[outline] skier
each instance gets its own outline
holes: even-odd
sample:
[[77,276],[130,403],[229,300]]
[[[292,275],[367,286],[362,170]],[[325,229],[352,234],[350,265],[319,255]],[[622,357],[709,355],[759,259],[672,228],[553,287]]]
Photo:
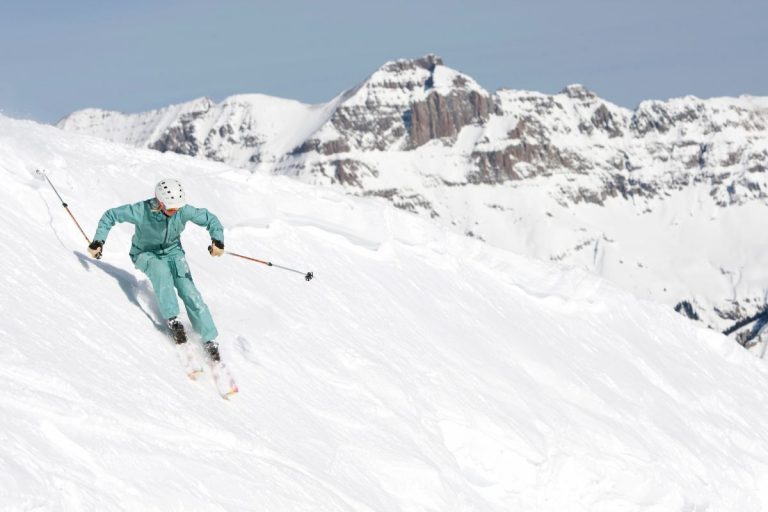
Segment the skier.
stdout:
[[100,219],[93,241],[88,247],[91,257],[101,259],[104,244],[111,228],[118,222],[126,222],[136,225],[129,254],[136,268],[145,273],[151,281],[161,314],[166,321],[172,337],[177,344],[184,344],[187,340],[183,325],[178,319],[179,309],[175,288],[182,300],[192,324],[203,340],[205,352],[212,362],[220,362],[220,357],[216,340],[218,333],[209,310],[193,281],[180,240],[180,235],[188,221],[206,228],[211,236],[212,242],[208,249],[212,256],[224,255],[223,228],[217,217],[204,208],[196,208],[186,203],[184,190],[180,182],[174,179],[164,179],[155,186],[155,197],[141,202],[121,206],[107,210]]

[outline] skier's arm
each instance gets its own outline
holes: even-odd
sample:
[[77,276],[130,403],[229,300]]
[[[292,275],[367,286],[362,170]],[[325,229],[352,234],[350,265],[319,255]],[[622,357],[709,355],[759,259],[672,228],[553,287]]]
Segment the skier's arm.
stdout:
[[223,245],[224,237],[224,232],[223,227],[218,218],[213,214],[204,208],[196,208],[190,205],[186,205],[182,211],[184,212],[188,220],[198,225],[207,229],[212,240],[220,241]]
[[111,228],[117,223],[124,222],[135,224],[139,223],[141,219],[144,206],[143,202],[129,204],[110,209],[103,214],[100,220],[95,234],[93,240],[96,241],[105,241]]

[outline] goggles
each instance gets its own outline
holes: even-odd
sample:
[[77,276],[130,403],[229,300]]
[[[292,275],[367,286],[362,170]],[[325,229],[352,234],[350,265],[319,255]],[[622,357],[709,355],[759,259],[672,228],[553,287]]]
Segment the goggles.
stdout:
[[161,211],[167,214],[172,215],[179,211],[179,208],[166,208],[165,204],[161,202],[159,202]]

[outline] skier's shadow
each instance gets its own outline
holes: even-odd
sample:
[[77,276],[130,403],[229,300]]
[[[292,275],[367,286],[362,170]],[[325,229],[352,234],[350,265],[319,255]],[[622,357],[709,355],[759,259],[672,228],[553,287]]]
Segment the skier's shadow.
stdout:
[[[154,294],[151,288],[146,281],[140,281],[132,274],[124,270],[102,261],[91,258],[77,251],[73,251],[83,267],[88,271],[91,265],[101,270],[115,279],[123,292],[131,303],[138,307],[153,324],[158,331],[164,334],[166,332],[162,322],[156,320],[161,317],[154,298]],[[143,302],[140,298],[144,298]]]

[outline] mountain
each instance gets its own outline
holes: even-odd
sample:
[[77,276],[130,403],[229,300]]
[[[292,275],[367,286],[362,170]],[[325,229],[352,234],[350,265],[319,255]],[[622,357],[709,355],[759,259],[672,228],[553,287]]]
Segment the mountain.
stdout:
[[597,273],[642,296],[674,306],[688,303],[692,315],[719,329],[766,304],[766,277],[759,254],[764,244],[758,228],[766,200],[768,155],[768,98],[743,97],[702,100],[691,96],[667,101],[645,101],[632,111],[603,100],[581,85],[572,85],[555,95],[505,89],[490,94],[468,76],[445,66],[440,57],[429,55],[422,58],[388,62],[358,86],[319,106],[256,95],[236,96],[217,104],[207,98],[157,111],[130,115],[94,110],[76,112],[61,121],[58,127],[134,145],[224,162],[259,173],[288,175],[309,183],[336,186],[353,195],[381,197],[406,210],[428,217],[443,227],[524,254],[576,265]]
[[[388,202],[363,199],[265,174],[249,175],[227,165],[135,148],[0,116],[0,194],[5,236],[0,240],[3,356],[0,360],[0,510],[110,511],[127,510],[413,511],[604,510],[619,512],[664,510],[757,511],[768,509],[768,411],[765,407],[766,364],[723,336],[684,320],[669,308],[640,299],[581,269],[533,260],[444,230],[433,222],[393,208]],[[191,204],[210,208],[224,223],[226,249],[316,273],[308,284],[299,275],[230,257],[209,258],[207,232],[191,224],[182,236],[191,271],[219,326],[222,356],[237,375],[241,393],[229,403],[219,399],[207,374],[192,383],[182,372],[156,310],[149,283],[128,259],[132,226],[118,224],[108,237],[102,261],[88,258],[85,241],[53,190],[34,171],[43,168],[89,237],[105,208],[147,198],[159,178],[182,178]]]

